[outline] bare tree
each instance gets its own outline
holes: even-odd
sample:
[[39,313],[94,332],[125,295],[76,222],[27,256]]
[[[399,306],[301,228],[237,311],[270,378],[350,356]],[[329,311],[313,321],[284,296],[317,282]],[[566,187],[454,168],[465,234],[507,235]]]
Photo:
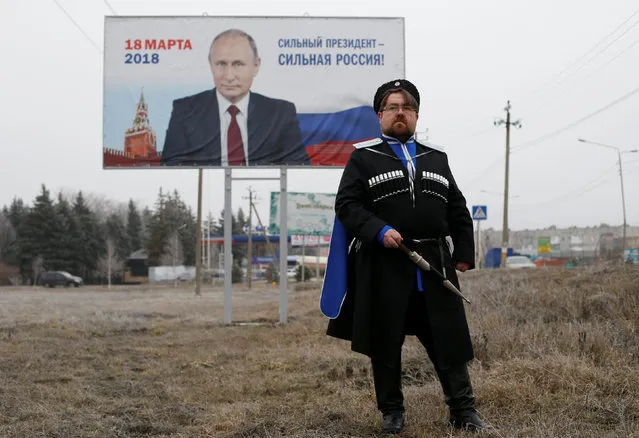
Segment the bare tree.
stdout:
[[107,217],[112,214],[115,213],[126,223],[128,204],[110,199],[105,196],[100,194],[88,193],[85,197],[86,202],[90,209],[95,213],[98,220],[102,222],[106,221]]
[[175,232],[168,241],[168,250],[161,256],[160,260],[161,266],[181,266],[184,262],[184,258],[183,254],[182,245],[180,241],[179,236],[177,232]]
[[33,278],[32,285],[36,285],[41,273],[43,272],[44,261],[42,256],[38,255],[32,261],[32,270]]
[[20,286],[23,284],[22,279],[22,277],[18,274],[13,274],[15,275],[10,275],[8,279],[11,285],[16,286]]
[[[108,198],[105,195],[92,193],[87,193],[83,191],[83,196],[87,206],[96,216],[99,221],[104,222],[109,215],[113,213],[118,214],[125,222],[127,213],[128,205],[120,201],[116,201]],[[63,198],[67,201],[72,204],[76,198],[78,194],[77,190],[67,189],[62,189],[61,192]]]
[[117,256],[115,244],[112,239],[106,239],[106,254],[98,262],[98,269],[101,277],[107,277],[108,286],[109,290],[111,287],[113,272],[122,272],[124,264],[122,260]]

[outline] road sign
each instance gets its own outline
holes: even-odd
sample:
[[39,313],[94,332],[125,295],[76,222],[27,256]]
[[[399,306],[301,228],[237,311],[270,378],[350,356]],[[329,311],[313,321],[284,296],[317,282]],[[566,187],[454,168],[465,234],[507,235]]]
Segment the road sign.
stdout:
[[472,206],[472,216],[473,220],[486,220],[487,218],[487,207],[484,205],[481,205],[477,206]]

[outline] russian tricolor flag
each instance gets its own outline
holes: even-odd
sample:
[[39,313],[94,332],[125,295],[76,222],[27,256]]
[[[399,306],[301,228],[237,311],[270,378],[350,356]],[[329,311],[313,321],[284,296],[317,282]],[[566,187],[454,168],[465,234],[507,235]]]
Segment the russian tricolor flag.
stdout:
[[336,112],[324,113],[298,113],[299,122],[303,143],[310,158],[311,166],[344,166],[354,148],[352,144],[381,136],[378,117],[371,106],[360,106]]

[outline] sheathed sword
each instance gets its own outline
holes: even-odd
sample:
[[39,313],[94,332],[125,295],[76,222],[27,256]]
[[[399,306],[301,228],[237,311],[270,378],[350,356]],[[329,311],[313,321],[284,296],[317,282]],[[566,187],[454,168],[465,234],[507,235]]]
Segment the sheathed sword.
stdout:
[[443,281],[443,285],[448,289],[454,293],[459,296],[465,301],[470,304],[470,300],[464,296],[458,288],[454,285],[440,272],[434,268],[420,255],[416,252],[409,249],[403,244],[399,243],[399,249],[407,254],[411,261],[412,261],[420,268],[425,271],[429,271],[433,273],[437,276]]

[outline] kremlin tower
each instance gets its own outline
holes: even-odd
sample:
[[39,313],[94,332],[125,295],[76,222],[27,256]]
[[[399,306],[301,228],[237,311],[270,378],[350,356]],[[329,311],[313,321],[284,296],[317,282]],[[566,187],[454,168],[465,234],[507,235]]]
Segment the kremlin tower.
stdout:
[[132,126],[125,131],[125,139],[124,154],[132,158],[153,157],[157,156],[156,143],[156,135],[150,125],[148,117],[148,107],[144,100],[143,90],[140,96]]
[[148,106],[145,101],[143,91],[141,91],[134,118],[131,126],[125,130],[124,143],[124,149],[103,148],[103,167],[107,168],[122,167],[138,167],[158,166],[160,163],[160,155],[157,151],[156,146],[156,135],[150,124],[148,117]]

